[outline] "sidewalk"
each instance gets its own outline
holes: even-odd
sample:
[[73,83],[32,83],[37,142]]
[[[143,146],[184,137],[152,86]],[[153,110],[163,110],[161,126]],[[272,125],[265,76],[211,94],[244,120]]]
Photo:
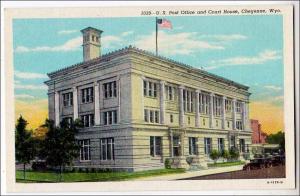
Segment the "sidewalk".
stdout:
[[237,166],[224,167],[205,169],[206,170],[192,171],[188,171],[184,173],[180,174],[172,174],[160,176],[150,177],[138,178],[133,181],[166,181],[175,180],[193,177],[208,175],[235,171],[242,170],[243,166],[244,165],[239,165]]

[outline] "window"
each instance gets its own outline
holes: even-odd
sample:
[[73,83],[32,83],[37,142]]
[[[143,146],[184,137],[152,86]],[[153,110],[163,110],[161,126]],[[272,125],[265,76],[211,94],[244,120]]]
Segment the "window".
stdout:
[[184,111],[187,112],[193,112],[193,92],[188,90],[183,90],[183,97]]
[[166,93],[167,97],[166,95],[167,100],[171,100],[169,101],[175,100],[175,87],[170,86],[166,86],[166,90],[167,92]]
[[161,148],[162,144],[161,137],[154,136],[150,136],[150,154],[152,157],[157,156],[161,156],[162,154],[162,150]]
[[236,112],[241,113],[242,112],[241,105],[242,107],[242,103],[238,101],[236,103]]
[[100,37],[96,36],[96,42],[99,42],[99,38]]
[[216,120],[216,124],[217,128],[219,125],[218,124],[218,120]]
[[146,109],[144,109],[144,121],[147,122],[148,122],[148,110]]
[[114,160],[114,138],[103,138],[101,139],[100,140],[100,160]]
[[170,114],[170,123],[173,123],[174,121],[173,116],[174,115]]
[[82,89],[81,91],[82,99],[82,103],[86,103],[93,102],[93,87],[89,87],[89,88]]
[[189,137],[189,155],[196,155],[197,153],[196,138],[194,137]]
[[74,93],[71,92],[63,94],[63,105],[66,106],[72,106],[73,104],[73,94]]
[[224,138],[218,138],[218,150],[219,152],[223,152],[224,150]]
[[216,116],[220,116],[221,114],[221,97],[217,96],[214,96],[213,99],[213,110],[214,108],[213,112],[214,110],[214,115]]
[[64,117],[63,120],[65,122],[69,124],[67,125],[71,125],[73,122],[73,118],[71,117]]
[[242,130],[243,128],[242,121],[238,120],[236,122],[236,129],[238,130]]
[[94,41],[95,40],[95,36],[93,34],[92,36],[92,41]]
[[225,111],[227,112],[231,112],[232,110],[232,101],[227,99],[225,101]]
[[200,113],[208,115],[206,114],[209,114],[209,109],[210,95],[209,95],[205,93],[201,93],[199,97],[200,100],[199,101],[200,104],[199,105],[200,108],[199,109]]
[[181,152],[180,151],[180,140],[179,136],[173,136],[173,155],[176,156],[180,156]]
[[143,83],[144,96],[147,96],[147,81],[144,80]]
[[117,97],[117,86],[116,81],[114,81],[112,82],[105,83],[103,84],[104,90],[104,97],[107,98]]
[[230,149],[234,149],[236,147],[235,140],[235,136],[231,136],[230,139]]
[[207,125],[206,124],[206,120],[204,118],[203,120],[203,126]]
[[227,121],[227,127],[230,128],[230,123],[231,122]]
[[90,140],[79,140],[78,143],[79,141],[80,151],[80,161],[84,161],[91,160],[90,157]]
[[144,96],[153,97],[157,97],[157,86],[158,84],[154,82],[146,81],[144,80],[143,84],[144,92]]
[[190,117],[188,117],[188,124],[190,124]]
[[146,109],[144,111],[144,118],[145,122],[155,123],[159,123],[159,116],[160,118],[159,114],[160,115],[159,111]]
[[103,113],[103,119],[104,125],[108,125],[117,124],[118,120],[117,114],[117,110],[113,110],[111,111],[107,111]]
[[245,149],[245,140],[243,139],[241,139],[239,140],[240,152],[245,153],[246,152]]
[[155,123],[159,123],[159,112],[157,111],[155,111]]
[[86,115],[81,115],[81,122],[82,122],[84,127],[90,127],[94,125],[94,114],[90,114]]
[[204,138],[204,146],[205,154],[208,155],[211,153],[212,147],[212,138]]
[[153,123],[154,123],[154,111],[152,110],[150,110],[150,122]]

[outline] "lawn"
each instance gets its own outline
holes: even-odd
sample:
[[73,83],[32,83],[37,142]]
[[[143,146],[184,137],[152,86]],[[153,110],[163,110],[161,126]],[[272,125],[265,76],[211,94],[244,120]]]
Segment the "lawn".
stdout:
[[[141,177],[156,176],[170,174],[180,173],[184,173],[186,171],[183,169],[160,169],[156,170],[152,170],[135,172],[109,172],[89,173],[79,172],[81,173],[75,172],[68,172],[62,174],[62,182],[81,182],[104,181],[121,181],[133,179]],[[23,180],[23,170],[16,170],[16,181],[19,182],[55,182],[59,182],[59,174],[52,172],[26,171],[26,178],[27,179]]]
[[223,167],[234,166],[239,165],[243,165],[246,163],[243,161],[236,161],[234,162],[226,162],[212,163],[208,163],[208,167]]

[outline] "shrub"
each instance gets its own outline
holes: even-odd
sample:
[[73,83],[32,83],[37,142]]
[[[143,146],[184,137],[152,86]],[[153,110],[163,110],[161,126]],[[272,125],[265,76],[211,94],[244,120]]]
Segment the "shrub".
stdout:
[[170,169],[171,167],[171,160],[168,158],[166,158],[165,161],[165,167],[166,169]]
[[228,151],[229,150],[225,150],[221,153],[221,157],[222,157],[227,160],[230,159],[230,155]]
[[234,160],[238,160],[238,159],[240,155],[239,150],[236,148],[232,148],[232,150],[231,148],[229,153],[230,155],[230,159]]
[[209,156],[213,161],[214,159],[215,164],[217,160],[220,156],[220,153],[216,150],[215,149],[213,150],[212,151]]
[[193,161],[193,157],[188,157],[187,156],[186,161],[190,166]]

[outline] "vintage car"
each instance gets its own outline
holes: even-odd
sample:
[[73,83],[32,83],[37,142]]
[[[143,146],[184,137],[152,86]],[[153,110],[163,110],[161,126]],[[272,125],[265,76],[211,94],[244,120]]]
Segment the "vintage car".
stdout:
[[275,154],[274,156],[273,154],[272,161],[272,166],[285,165],[285,156],[283,155]]
[[260,169],[265,168],[266,160],[263,158],[256,158],[251,160],[249,160],[251,161],[243,166],[243,170],[249,170]]

